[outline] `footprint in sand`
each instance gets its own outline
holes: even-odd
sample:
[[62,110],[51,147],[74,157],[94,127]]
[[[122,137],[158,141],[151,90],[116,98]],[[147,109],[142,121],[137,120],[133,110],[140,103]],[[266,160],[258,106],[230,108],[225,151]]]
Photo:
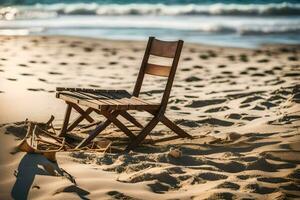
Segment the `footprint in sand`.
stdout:
[[197,100],[191,101],[193,102],[189,105],[184,106],[187,107],[196,108],[203,107],[211,105],[219,104],[223,103],[227,101],[226,99],[212,99],[210,100]]
[[[260,106],[255,106],[255,107],[250,110],[265,110],[265,108]],[[248,105],[250,106],[249,103]],[[241,107],[241,106],[240,105],[240,107]]]
[[225,189],[238,190],[240,189],[240,185],[239,185],[235,183],[225,181],[224,183],[219,184],[216,188],[220,189],[224,188]]
[[197,122],[191,120],[187,120],[182,119],[178,120],[175,120],[175,123],[178,124],[188,127],[193,128],[194,127],[198,127],[199,126]]
[[294,178],[299,180],[300,182],[300,169],[297,169],[295,170],[287,176],[290,178]]
[[241,62],[248,62],[249,60],[247,55],[245,54],[240,54],[239,58]]
[[186,98],[198,98],[198,96],[186,95],[183,96]]
[[210,172],[203,172],[205,173],[201,173],[197,175],[199,177],[205,180],[210,181],[215,181],[225,179],[229,178],[228,177],[228,176],[221,174],[214,173]]
[[289,48],[283,47],[278,50],[281,51],[283,53],[295,53],[297,50],[294,48]]
[[67,56],[70,57],[74,57],[76,55],[73,53],[68,53]]
[[298,58],[294,56],[291,56],[287,58],[289,59],[287,60],[292,61],[298,61]]
[[118,62],[112,61],[107,64],[111,65],[115,65],[119,63]]
[[88,64],[84,62],[81,62],[77,64],[80,64],[78,65],[84,66],[88,65]]
[[204,54],[200,54],[202,55],[199,55],[199,59],[200,58],[204,60],[210,59],[209,58],[209,56]]
[[187,57],[182,59],[185,61],[189,61],[193,59],[191,57]]
[[[299,185],[294,183],[291,183],[287,185],[283,185],[279,187],[283,189],[285,190],[294,191],[300,191],[300,186]],[[296,196],[299,197],[300,197],[300,196]]]
[[89,198],[85,197],[91,193],[75,185],[70,185],[68,186],[64,186],[56,190],[53,195],[63,195],[64,193],[77,194],[80,198],[81,199],[87,199]]
[[191,69],[189,68],[181,68],[180,71],[191,71]]
[[269,61],[269,59],[261,59],[256,61],[258,62],[256,63],[268,63]]
[[99,85],[90,84],[87,86],[95,88],[99,88]]
[[247,67],[247,70],[251,71],[249,70],[256,71],[259,69],[257,67]]
[[217,57],[217,55],[214,51],[210,50],[207,51],[207,52],[209,56],[213,58],[216,57]]
[[117,191],[110,191],[106,193],[114,199],[126,199],[130,200],[131,199],[135,199],[122,193]]
[[196,123],[203,124],[207,124],[215,126],[230,126],[234,125],[234,123],[229,121],[222,120],[215,118],[207,118],[205,119],[196,121],[198,122]]
[[233,74],[233,72],[229,71],[223,71],[220,73],[225,74]]
[[275,66],[271,69],[276,70],[280,70],[281,71],[283,67],[284,66]]
[[141,51],[141,49],[133,48],[132,50],[133,52],[137,52]]
[[245,189],[247,189],[254,193],[263,194],[268,194],[278,191],[278,188],[274,188],[258,185],[260,184],[255,183],[253,184],[249,184],[245,186]]
[[63,75],[63,73],[57,72],[48,72],[48,74],[53,75]]
[[284,77],[300,77],[300,73],[295,72],[293,73],[286,73],[285,72]]
[[28,73],[22,73],[19,75],[26,76],[34,76],[34,74]]
[[73,43],[68,46],[74,48],[77,47],[78,47],[78,45]]
[[226,200],[237,199],[237,196],[235,194],[228,192],[216,192],[214,193],[207,198],[209,200],[223,199]]
[[47,82],[47,80],[42,78],[38,78],[39,81],[43,82]]
[[261,118],[257,116],[246,116],[242,118],[243,119],[241,120],[252,121],[256,119]]
[[64,62],[60,62],[59,65],[66,66],[64,65],[68,65],[68,63]]
[[194,76],[192,76],[185,79],[186,82],[191,82],[202,81],[202,79]]
[[235,59],[237,58],[233,55],[229,55],[227,56],[228,60],[233,61],[237,60]]
[[267,74],[259,73],[255,73],[250,76],[252,77],[265,77],[266,75]]
[[235,113],[231,113],[231,114],[225,116],[226,118],[233,119],[237,119],[235,120],[241,119],[242,115]]
[[269,183],[282,183],[289,182],[289,179],[278,177],[260,177],[262,178],[257,178],[258,181]]
[[181,110],[179,107],[175,106],[170,106],[170,109],[173,110]]
[[240,75],[247,75],[249,73],[246,71],[242,71],[241,70]]
[[17,78],[7,78],[7,80],[12,81],[17,81]]
[[274,75],[275,74],[273,70],[265,70],[264,72],[265,74]]
[[222,106],[224,107],[218,107],[209,109],[204,112],[206,113],[210,113],[224,111],[231,109],[230,108],[226,106]]
[[254,97],[249,97],[245,99],[245,100],[241,102],[242,104],[246,103],[250,103],[258,100],[265,99],[259,96],[252,96]]
[[193,68],[196,69],[203,69],[203,66],[198,65],[194,65]]
[[30,67],[28,65],[24,64],[18,64],[18,66],[23,67]]
[[90,52],[94,51],[94,48],[86,47],[82,49],[86,52]]
[[27,88],[28,91],[35,91],[33,92],[42,91],[46,91],[44,89],[40,88]]
[[261,102],[261,105],[265,106],[268,110],[269,109],[278,105],[275,104],[267,101],[263,102]]

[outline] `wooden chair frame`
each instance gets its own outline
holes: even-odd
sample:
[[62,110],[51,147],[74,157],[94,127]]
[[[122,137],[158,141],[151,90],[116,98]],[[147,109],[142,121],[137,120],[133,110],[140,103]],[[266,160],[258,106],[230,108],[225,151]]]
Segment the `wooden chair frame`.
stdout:
[[[175,124],[165,116],[165,113],[173,83],[183,45],[183,41],[181,40],[173,42],[169,42],[158,40],[153,37],[149,37],[147,45],[134,89],[130,100],[134,98],[137,101],[145,103],[139,96],[144,78],[145,74],[169,77],[168,78],[160,105],[149,105],[135,107],[135,110],[145,111],[153,115],[153,118],[144,127],[131,115],[126,111],[132,109],[131,104],[127,105],[123,103],[123,104],[115,106],[111,105],[104,107],[96,106],[86,103],[82,103],[79,105],[88,106],[87,110],[83,110],[77,103],[81,101],[72,96],[62,96],[65,98],[60,97],[61,92],[67,91],[81,93],[79,94],[91,97],[93,92],[105,92],[105,90],[99,90],[79,88],[57,88],[57,97],[66,101],[67,107],[62,128],[59,136],[61,137],[66,135],[66,133],[74,129],[79,123],[85,119],[89,122],[93,124],[95,120],[89,115],[93,112],[104,116],[107,120],[97,125],[95,129],[89,133],[89,136],[80,142],[76,148],[80,148],[86,145],[91,141],[110,124],[112,123],[128,136],[131,141],[125,150],[131,150],[137,147],[155,127],[160,122],[167,126],[179,136],[182,137],[192,138],[192,136],[187,133]],[[172,64],[170,67],[166,66],[152,64],[148,63],[150,55],[169,58],[173,58]],[[117,118],[120,115],[136,126],[142,128],[139,134],[136,136]],[[69,121],[72,109],[76,110],[81,115],[69,124]],[[115,90],[114,93],[120,93],[125,92],[120,90]],[[108,100],[114,100],[112,97]]]

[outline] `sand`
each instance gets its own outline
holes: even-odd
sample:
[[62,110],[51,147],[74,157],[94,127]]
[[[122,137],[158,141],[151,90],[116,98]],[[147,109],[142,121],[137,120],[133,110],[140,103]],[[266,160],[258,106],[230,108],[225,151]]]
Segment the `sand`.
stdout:
[[[78,152],[74,153],[63,152],[57,154],[57,163],[52,163],[40,155],[28,154],[16,151],[16,147],[26,132],[25,119],[44,122],[53,114],[57,128],[61,125],[65,107],[65,103],[55,98],[55,87],[81,87],[125,89],[132,92],[146,42],[116,41],[57,36],[50,37],[32,36],[9,37],[0,36],[0,43],[0,130],[0,199],[168,199],[300,199],[300,46],[265,45],[258,49],[243,49],[191,44],[185,44],[168,107],[167,115],[195,138],[193,139],[176,139],[169,141],[157,140],[175,135],[161,124],[146,139],[157,141],[154,145],[145,145],[127,154],[110,154]],[[143,98],[156,101],[165,79],[148,76],[143,90]],[[115,127],[112,126],[104,132],[103,137],[124,137]],[[143,113],[136,113],[139,119],[148,119],[149,116]]]

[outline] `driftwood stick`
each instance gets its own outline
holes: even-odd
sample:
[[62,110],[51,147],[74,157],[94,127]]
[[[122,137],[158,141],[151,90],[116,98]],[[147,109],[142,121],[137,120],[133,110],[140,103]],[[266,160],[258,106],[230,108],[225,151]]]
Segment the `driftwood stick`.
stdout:
[[83,126],[80,128],[89,128],[95,125],[99,125],[98,124],[102,123],[102,121],[96,121],[98,122],[91,123]]
[[51,134],[39,127],[38,128],[38,129],[51,138],[59,142],[62,142],[63,138],[56,136]]
[[47,128],[50,127],[50,123],[51,125],[54,120],[55,119],[53,115],[51,115],[50,119],[46,122],[46,126]]
[[40,142],[49,144],[61,147],[63,145],[61,144],[57,144],[53,142],[48,141],[41,139],[35,139]]

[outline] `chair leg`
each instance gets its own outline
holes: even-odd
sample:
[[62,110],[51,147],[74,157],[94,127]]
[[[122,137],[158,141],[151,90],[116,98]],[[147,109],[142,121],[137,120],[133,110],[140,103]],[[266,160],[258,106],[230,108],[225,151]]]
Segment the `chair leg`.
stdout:
[[71,105],[67,103],[67,108],[65,114],[63,125],[61,131],[58,136],[61,137],[65,136],[65,134],[66,134],[69,121],[72,108],[72,106]]
[[160,118],[160,122],[161,122],[173,131],[178,135],[181,137],[185,138],[186,137],[193,139],[191,138],[193,138],[190,134],[186,133],[186,132],[171,121],[167,118],[168,117],[163,116]]
[[124,111],[120,113],[120,115],[136,126],[140,128],[143,128],[143,125],[138,122],[134,117],[127,112],[125,111]]
[[[192,139],[193,137],[189,134],[185,132],[185,131],[175,124],[165,116],[163,114],[160,118],[160,122],[161,122],[173,131],[178,135],[181,137],[187,137]],[[151,110],[146,111],[153,115],[155,115],[155,112]]]
[[96,129],[95,129],[91,132],[90,132],[88,137],[81,141],[76,147],[76,149],[83,147],[89,143],[91,141],[101,132],[108,126],[112,123],[111,122],[110,120],[106,120],[96,127]]
[[107,112],[104,112],[103,110],[102,115],[103,115],[110,121],[114,124],[122,131],[132,140],[134,140],[136,137],[124,124],[117,119],[117,115],[113,115]]
[[87,114],[88,109],[90,111],[94,110],[90,108],[87,109],[87,111],[85,111],[77,105],[72,103],[70,103],[73,108],[80,114],[81,114],[83,118],[85,118],[88,122],[92,123],[94,120],[93,118],[88,115],[90,114]]
[[[76,147],[77,149],[83,147],[89,143],[91,141],[98,135],[108,126],[111,124],[111,121],[107,119],[108,120],[106,120],[98,125],[94,130],[90,132],[88,137],[82,140]],[[111,113],[110,112],[111,116],[115,117],[120,113],[116,111]],[[95,113],[102,114],[100,111],[96,110],[93,111],[97,112]]]
[[67,131],[71,131],[72,130],[82,121],[87,117],[84,116],[88,116],[93,110],[94,109],[88,108],[83,114],[79,114],[81,115],[71,123],[67,129]]
[[132,150],[133,149],[137,147],[153,129],[157,124],[159,122],[159,118],[158,117],[154,117],[145,127],[138,135],[134,141],[133,141],[127,146],[126,151]]

